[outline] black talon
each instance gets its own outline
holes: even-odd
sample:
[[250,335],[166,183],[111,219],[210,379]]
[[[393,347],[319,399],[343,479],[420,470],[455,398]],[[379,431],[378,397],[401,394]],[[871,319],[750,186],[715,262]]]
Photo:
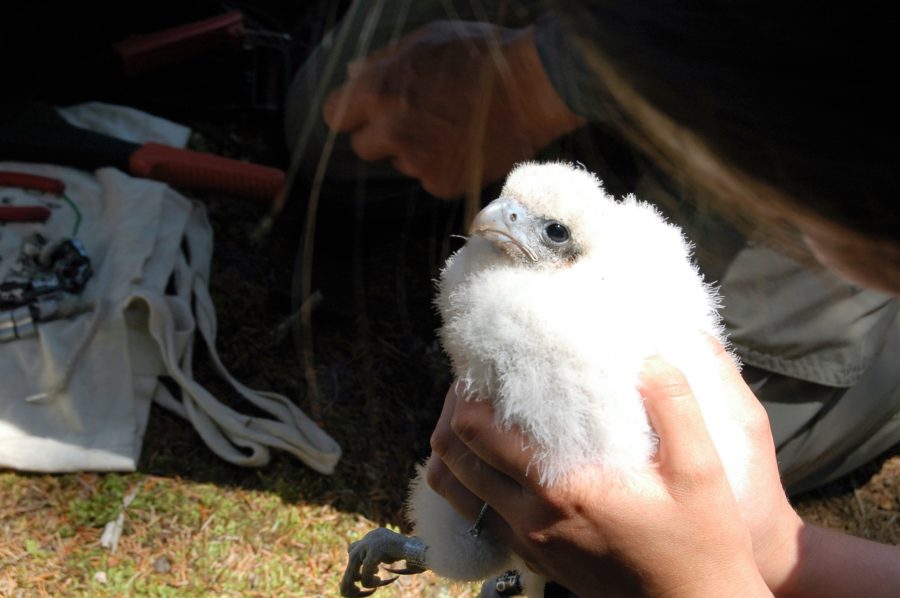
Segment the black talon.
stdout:
[[349,598],[364,598],[373,594],[376,590],[374,589],[366,591],[359,590],[355,585],[347,586],[342,585],[341,589],[341,593],[342,597]]
[[392,573],[399,575],[403,575],[418,574],[427,571],[427,569],[423,567],[413,566],[408,566],[401,569],[397,569],[389,567],[384,567],[384,569]]
[[383,587],[395,582],[400,577],[394,577],[384,580],[378,579],[378,584],[377,582],[376,587]]
[[361,585],[368,588],[373,588],[373,592],[378,588],[388,585],[396,581],[399,577],[394,577],[387,579],[382,579],[376,576],[373,576],[369,578],[364,580],[360,580]]
[[375,577],[373,588],[369,590],[361,590],[354,585],[346,586],[342,585],[341,590],[341,595],[346,598],[364,598],[370,596],[375,593],[378,588],[388,585],[396,581],[399,577],[394,577],[384,580]]

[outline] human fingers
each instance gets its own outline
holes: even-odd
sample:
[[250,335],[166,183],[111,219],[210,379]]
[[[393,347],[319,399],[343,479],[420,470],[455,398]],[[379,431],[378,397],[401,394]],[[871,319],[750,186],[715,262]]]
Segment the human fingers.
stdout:
[[357,129],[367,121],[370,108],[371,99],[363,90],[361,77],[353,77],[342,85],[329,93],[324,100],[322,108],[322,116],[329,128],[337,132],[345,132]]
[[432,449],[435,450],[435,445],[439,446],[448,441],[447,436],[453,434],[450,423],[457,404],[460,400],[460,382],[455,380],[446,393],[440,416],[431,437],[431,441]]
[[508,523],[493,509],[484,510],[485,504],[492,505],[474,494],[453,476],[452,472],[447,467],[436,455],[432,455],[426,466],[425,478],[430,487],[453,507],[455,511],[474,524],[477,519],[481,516],[481,527],[488,529],[505,541],[508,545],[512,545],[514,536]]
[[397,142],[397,138],[390,130],[390,125],[388,120],[384,118],[377,118],[367,122],[352,133],[350,141],[353,150],[359,158],[368,161],[376,161],[395,157],[401,149]]
[[405,133],[405,128],[402,121],[389,114],[383,114],[367,122],[352,133],[350,141],[353,151],[362,159],[367,161],[390,160],[392,166],[400,173],[411,178],[419,178],[422,168],[423,152],[419,151],[420,144],[409,135]]
[[[520,488],[513,480],[478,457],[457,434],[453,422],[457,411],[472,404],[481,402],[464,400],[457,394],[455,384],[447,395],[442,413],[431,439],[434,455],[431,460],[434,461],[436,456],[452,475],[458,481],[485,502],[495,505],[506,498],[520,493]],[[480,424],[488,434],[495,431],[493,423],[493,410],[489,409],[483,413],[486,417]],[[432,471],[436,481],[440,479],[440,469]],[[432,485],[434,489],[440,493],[441,489]],[[436,464],[430,467],[440,467]]]
[[741,514],[751,534],[756,562],[760,572],[771,587],[779,586],[789,575],[784,564],[790,562],[802,522],[790,504],[783,489],[777,463],[775,448],[767,412],[744,380],[733,359],[717,339],[708,335],[707,340],[717,360],[720,375],[725,391],[719,398],[729,409],[729,416],[741,424],[746,439],[750,444],[751,452],[746,465],[746,487],[754,489],[738,496]]
[[724,472],[715,447],[708,432],[703,415],[685,376],[678,370],[657,355],[645,360],[641,374],[641,392],[649,419],[659,438],[657,460],[664,475],[670,478],[676,488],[686,484],[689,490],[696,484],[721,477]]
[[495,410],[487,401],[459,401],[453,413],[451,424],[453,431],[470,450],[488,465],[523,486],[537,483],[535,476],[529,476],[528,471],[533,462],[533,453],[528,447],[532,443],[517,426],[507,426],[501,427],[495,424]]
[[425,474],[426,481],[431,488],[448,502],[455,510],[468,519],[474,519],[479,513],[484,503],[482,499],[476,496],[457,479],[437,454],[432,454],[426,465]]
[[323,117],[330,128],[339,132],[354,130],[366,122],[383,92],[383,88],[394,57],[400,54],[422,37],[425,31],[419,30],[401,38],[396,42],[375,50],[366,56],[350,61],[347,66],[347,82],[327,95],[323,105]]

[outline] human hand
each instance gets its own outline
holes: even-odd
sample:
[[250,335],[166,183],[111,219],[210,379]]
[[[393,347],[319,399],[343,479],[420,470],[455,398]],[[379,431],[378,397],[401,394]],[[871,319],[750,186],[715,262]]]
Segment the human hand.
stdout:
[[365,161],[389,160],[399,172],[419,180],[428,193],[447,199],[479,191],[485,184],[503,178],[515,163],[528,159],[552,141],[582,125],[585,121],[570,111],[556,93],[546,75],[534,46],[532,29],[511,30],[484,23],[461,21],[436,21],[348,66],[348,81],[326,97],[322,112],[327,125],[337,132],[350,132],[353,150]]
[[736,503],[694,397],[681,373],[658,359],[647,360],[642,390],[650,419],[661,438],[655,466],[630,485],[597,482],[598,471],[586,467],[555,487],[543,487],[527,472],[531,457],[526,440],[518,430],[500,431],[495,427],[493,410],[487,402],[463,401],[451,389],[432,441],[435,452],[428,474],[429,483],[464,515],[474,518],[484,499],[493,509],[487,523],[538,572],[585,596],[616,587],[623,593],[732,595],[741,587],[748,593],[767,593],[763,580],[775,591],[785,582],[794,562],[799,521],[781,490],[766,414],[744,383],[727,354],[716,343],[723,375],[733,390],[725,400],[755,446],[748,486],[757,493]]

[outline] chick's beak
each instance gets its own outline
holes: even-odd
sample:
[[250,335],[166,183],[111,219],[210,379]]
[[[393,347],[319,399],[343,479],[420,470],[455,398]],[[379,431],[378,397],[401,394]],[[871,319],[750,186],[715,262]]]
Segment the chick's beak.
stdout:
[[532,261],[537,261],[537,256],[528,243],[528,235],[530,216],[523,206],[517,200],[507,197],[500,197],[489,204],[476,215],[469,229],[469,234],[483,237],[508,253],[523,255]]

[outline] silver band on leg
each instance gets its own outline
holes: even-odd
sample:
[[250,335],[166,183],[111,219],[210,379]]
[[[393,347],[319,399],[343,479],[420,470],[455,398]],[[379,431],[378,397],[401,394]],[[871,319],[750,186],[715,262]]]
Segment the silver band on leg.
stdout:
[[415,567],[427,569],[425,555],[428,547],[418,538],[414,537],[409,537],[404,541],[402,549],[403,557],[408,567]]
[[468,532],[474,539],[480,536],[482,529],[484,517],[490,508],[488,504],[484,503],[477,517],[470,528],[469,527]]

